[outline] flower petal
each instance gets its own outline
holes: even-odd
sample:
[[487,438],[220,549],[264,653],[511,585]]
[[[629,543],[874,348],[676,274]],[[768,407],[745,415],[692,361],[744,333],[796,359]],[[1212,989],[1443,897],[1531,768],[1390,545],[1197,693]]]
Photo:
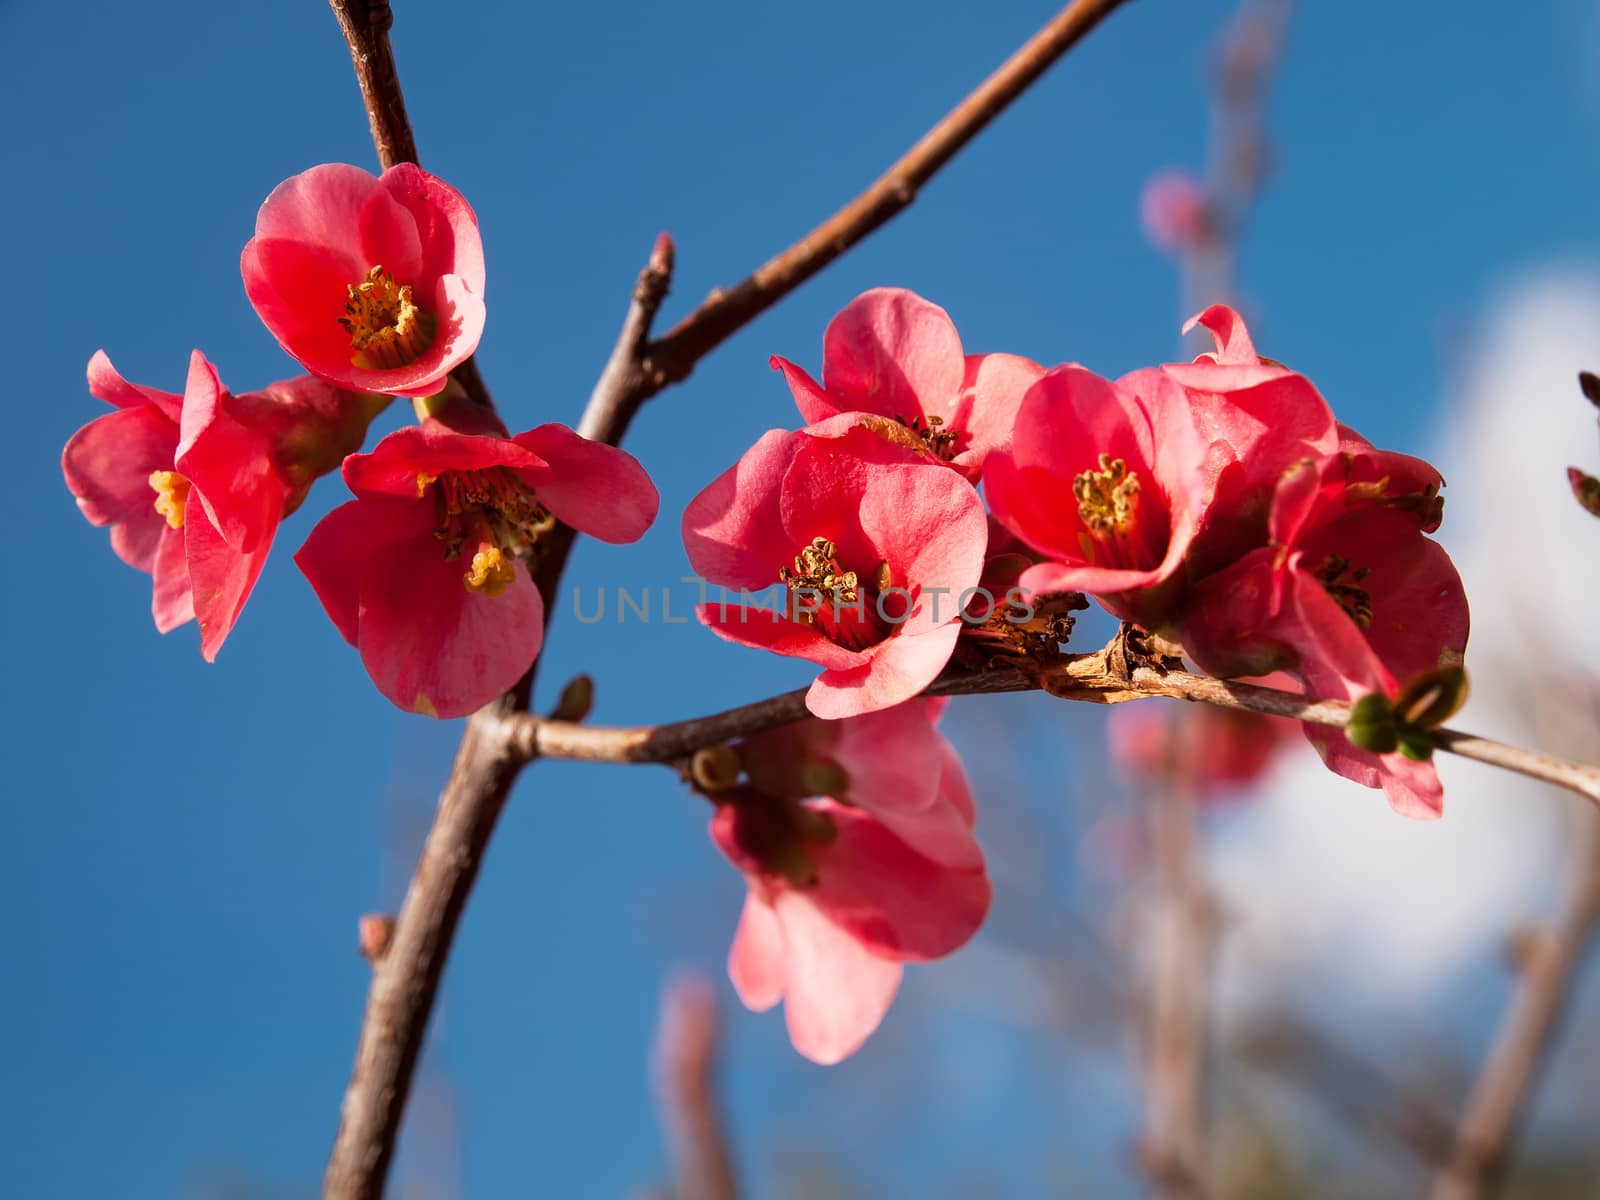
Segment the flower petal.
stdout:
[[829,921],[805,897],[786,890],[776,896],[775,908],[782,924],[788,958],[786,975],[789,985],[785,1005],[786,1022],[794,1048],[808,1059],[823,1065],[833,1065],[853,1053],[880,1024],[898,989],[903,967],[898,963],[873,955],[852,936]]
[[638,541],[654,522],[659,506],[659,496],[647,473],[633,456],[614,447],[585,439],[563,425],[549,423],[517,436],[513,441],[549,463],[548,471],[536,475],[536,490],[541,502],[561,521],[583,533],[613,544]]
[[167,520],[154,508],[156,496],[148,480],[153,471],[172,469],[179,427],[154,406],[126,407],[96,419],[75,432],[62,451],[63,476],[85,518],[94,526],[113,525],[112,547],[121,559],[137,569],[151,572]]
[[824,335],[824,384],[830,394],[846,401],[851,409],[910,420],[931,415],[951,416],[962,392],[964,358],[959,337],[946,311],[905,289],[881,288],[866,292],[847,305],[830,323]]
[[543,637],[543,603],[522,562],[515,563],[516,578],[498,595],[471,591],[464,585],[464,562],[444,560],[431,531],[393,545],[391,552],[370,558],[361,582],[357,640],[363,662],[382,694],[405,710],[443,718],[466,716],[512,687],[536,659]]
[[834,643],[817,626],[794,621],[767,608],[733,604],[707,604],[697,605],[696,614],[701,623],[724,640],[792,657],[804,658],[835,671],[864,666],[869,660],[869,656]]
[[787,984],[787,945],[782,924],[772,906],[759,899],[752,886],[746,895],[740,919],[730,950],[728,964],[729,977],[742,1003],[754,1012],[766,1012],[782,998]]
[[194,613],[200,626],[202,655],[208,663],[213,661],[237,620],[266,562],[276,528],[275,524],[249,553],[243,553],[228,542],[211,521],[203,505],[194,503],[190,498],[183,530]]

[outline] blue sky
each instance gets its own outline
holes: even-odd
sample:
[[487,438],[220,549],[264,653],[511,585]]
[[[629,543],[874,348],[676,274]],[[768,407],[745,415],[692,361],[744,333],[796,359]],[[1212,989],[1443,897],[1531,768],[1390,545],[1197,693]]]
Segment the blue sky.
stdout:
[[[286,526],[277,556],[215,667],[202,663],[192,626],[158,638],[148,616],[149,588],[76,513],[56,467],[62,442],[101,410],[83,389],[83,364],[101,346],[130,379],[177,390],[194,346],[241,392],[296,373],[247,306],[236,266],[259,202],[281,178],[324,160],[376,165],[345,48],[324,5],[136,5],[0,3],[10,167],[0,197],[8,278],[0,318],[14,366],[10,410],[20,431],[5,612],[7,792],[0,1152],[13,1193],[32,1197],[216,1195],[240,1178],[268,1197],[313,1195],[335,1121],[367,978],[353,947],[357,914],[396,904],[458,730],[395,712],[378,696],[288,558],[317,516],[343,498],[329,481]],[[478,210],[488,258],[488,325],[479,360],[512,429],[578,417],[656,231],[675,235],[680,263],[667,321],[779,250],[856,192],[1048,16],[1050,4],[883,3],[446,6],[399,2],[394,39],[424,166],[459,186]],[[1258,347],[1314,377],[1344,419],[1397,449],[1426,449],[1447,364],[1501,278],[1528,262],[1595,258],[1596,15],[1586,3],[1407,5],[1305,4],[1272,105],[1276,168],[1241,265]],[[659,483],[663,519],[637,548],[580,546],[568,580],[585,588],[672,585],[687,571],[675,530],[684,503],[766,429],[794,421],[771,352],[816,367],[826,319],[864,287],[908,285],[949,308],[967,345],[1121,372],[1169,356],[1176,342],[1175,279],[1136,226],[1138,189],[1154,168],[1204,161],[1204,52],[1232,5],[1217,0],[1141,0],[1116,15],[930,185],[910,211],[726,346],[644,412],[628,445]],[[719,971],[742,888],[704,836],[704,808],[665,771],[544,764],[527,773],[509,806],[455,950],[428,1064],[435,1095],[452,1095],[454,1136],[430,1123],[408,1140],[407,1177],[454,1179],[471,1195],[618,1195],[661,1175],[645,1065],[660,979],[679,962]],[[791,1054],[778,1016],[730,1015],[730,1097],[741,1156],[771,1195],[774,1164],[816,1157],[866,1179],[942,1195],[969,1181],[1091,1180],[1109,1195],[1126,1186],[1127,1075],[949,997],[975,965],[916,971],[889,1023],[859,1059],[825,1072]],[[989,938],[1056,944],[1055,917],[1080,887],[1072,831],[1105,800],[1096,715],[1014,699],[956,704],[949,729],[968,756],[1003,887]],[[541,672],[546,690],[582,669],[598,680],[597,721],[643,723],[706,712],[806,681],[804,667],[724,645],[693,625],[578,624],[563,600]],[[928,1107],[882,1099],[882,1080]]]

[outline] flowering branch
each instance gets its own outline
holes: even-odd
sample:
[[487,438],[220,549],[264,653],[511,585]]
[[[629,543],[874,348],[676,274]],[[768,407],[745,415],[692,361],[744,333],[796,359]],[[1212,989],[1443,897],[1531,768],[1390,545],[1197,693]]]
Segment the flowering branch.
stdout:
[[1577,858],[1575,878],[1562,912],[1554,924],[1531,935],[1519,957],[1520,981],[1457,1125],[1451,1150],[1434,1181],[1432,1200],[1474,1200],[1487,1194],[1507,1159],[1515,1129],[1560,1024],[1578,969],[1600,925],[1600,821],[1590,818]]
[[[1312,699],[1300,694],[1184,672],[1137,666],[1125,674],[1113,668],[1110,651],[1104,650],[1069,657],[1038,682],[1010,668],[944,676],[922,694],[941,696],[1044,690],[1059,698],[1107,704],[1151,696],[1163,696],[1334,727],[1344,727],[1353,706],[1341,701]],[[657,726],[603,728],[521,714],[508,720],[513,752],[528,759],[546,757],[617,763],[674,763],[690,756],[697,750],[808,717],[804,688],[711,715]],[[1600,806],[1600,766],[1576,763],[1456,730],[1441,728],[1432,732],[1439,749],[1565,788]]]
[[[403,162],[419,163],[413,130],[410,124],[389,37],[394,17],[388,0],[328,0],[348,46],[368,116],[373,142],[381,165],[385,170]],[[466,360],[450,374],[474,402],[492,409],[494,404],[473,357]]]
[[[324,1183],[324,1196],[368,1200],[381,1195],[420,1046],[455,931],[496,821],[518,772],[533,754],[522,752],[532,672],[516,688],[470,718],[387,951],[375,965],[354,1065]],[[1027,87],[1124,0],[1074,0],[856,200],[734,288],[715,295],[656,343],[645,340],[671,274],[670,242],[659,241],[646,275],[656,268],[659,288],[640,282],[619,342],[578,427],[591,439],[616,446],[645,400],[688,375],[701,357],[910,204],[917,190]],[[380,159],[386,164],[416,156],[387,36],[393,16],[387,3],[329,0],[351,50]],[[547,602],[556,593],[575,535],[559,525],[542,544],[534,576]],[[492,404],[470,359],[454,376],[476,401]]]

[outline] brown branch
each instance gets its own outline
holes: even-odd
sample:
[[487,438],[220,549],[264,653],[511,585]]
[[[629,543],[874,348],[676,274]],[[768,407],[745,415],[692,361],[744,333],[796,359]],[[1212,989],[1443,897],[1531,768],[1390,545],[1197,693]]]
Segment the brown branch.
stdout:
[[387,169],[401,162],[418,163],[416,144],[407,114],[388,33],[393,23],[393,13],[387,0],[330,0],[330,4],[350,51],[355,72],[369,118],[372,137],[382,168]]
[[[533,672],[469,722],[388,950],[375,969],[339,1130],[325,1177],[323,1196],[340,1200],[373,1200],[381,1195],[413,1071],[454,933],[488,841],[517,773],[530,757],[524,749]],[[670,277],[670,242],[660,241],[637,289],[622,334],[578,427],[587,437],[618,445],[644,400],[689,374],[697,360],[908,205],[920,187],[1049,66],[1124,0],[1075,0],[857,200],[732,290],[716,295],[659,342],[649,341],[650,325]],[[415,161],[415,150],[386,32],[392,19],[387,3],[329,0],[352,54],[381,162]],[[550,615],[575,535],[559,525],[541,543],[533,572]],[[475,400],[492,403],[470,361],[454,376]],[[659,289],[644,284],[652,270],[661,276]]]
[[706,354],[911,204],[921,188],[1004,109],[1125,0],[1073,0],[863,192],[812,231],[734,286],[717,292],[663,336],[649,344],[627,378],[619,378],[606,406],[620,414],[612,420],[625,427],[636,407],[671,384],[685,379]]
[[1490,1193],[1508,1159],[1519,1118],[1537,1083],[1562,1020],[1579,967],[1600,926],[1600,818],[1589,815],[1582,844],[1576,854],[1574,878],[1561,915],[1550,927],[1527,939],[1519,964],[1520,977],[1479,1075],[1470,1092],[1456,1128],[1451,1152],[1434,1180],[1432,1200],[1475,1200]]
[[[1201,1087],[1205,1047],[1207,984],[1215,935],[1212,900],[1204,876],[1197,825],[1197,797],[1178,757],[1176,729],[1171,729],[1165,770],[1148,795],[1154,893],[1149,914],[1148,960],[1144,1029],[1146,1112],[1139,1157],[1156,1196],[1174,1200],[1197,1200],[1206,1194]],[[1168,719],[1174,722],[1183,716],[1173,712]]]
[[368,1200],[381,1196],[425,1030],[454,933],[498,815],[524,759],[512,752],[511,727],[487,710],[469,720],[449,780],[383,956],[375,964],[351,1077],[342,1106],[340,1127],[324,1178],[323,1197]]
[[672,1200],[736,1200],[739,1193],[725,1127],[719,1109],[716,1083],[721,1025],[716,992],[709,978],[697,975],[673,980],[663,992],[655,1049],[655,1076],[660,1112],[673,1162]]
[[[655,726],[604,728],[521,714],[511,719],[515,752],[528,758],[545,757],[617,763],[672,763],[690,755],[696,750],[807,717],[802,689],[703,717]],[[1105,650],[1069,657],[1045,689],[1059,698],[1112,704],[1149,696],[1162,696],[1341,728],[1348,720],[1350,704],[1172,670],[1138,667],[1126,680],[1108,669]],[[1600,767],[1577,763],[1450,729],[1438,729],[1434,733],[1439,749],[1562,787],[1600,806]],[[961,695],[1038,690],[1040,685],[1013,670],[943,676],[923,695]]]

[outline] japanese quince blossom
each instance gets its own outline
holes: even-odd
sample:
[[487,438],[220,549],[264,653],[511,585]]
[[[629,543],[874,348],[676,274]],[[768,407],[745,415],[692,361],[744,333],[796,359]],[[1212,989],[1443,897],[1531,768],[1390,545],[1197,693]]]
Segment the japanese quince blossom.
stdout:
[[823,382],[819,385],[802,367],[775,355],[770,362],[787,380],[803,419],[811,425],[843,413],[857,413],[893,424],[883,429],[936,461],[948,462],[976,481],[989,453],[1008,444],[1017,408],[1026,389],[1043,374],[1043,368],[1027,359],[1008,354],[966,355],[955,327],[944,310],[907,289],[879,288],[861,294],[832,319],[824,335]]
[[605,542],[622,543],[640,539],[655,518],[659,496],[642,467],[627,453],[583,438],[561,424],[547,424],[516,436],[461,432],[431,418],[386,436],[371,453],[351,455],[344,463],[343,476],[355,497],[321,521],[295,557],[342,636],[356,648],[379,691],[402,709],[445,718],[467,715],[513,685],[532,664],[541,646],[544,618],[542,600],[528,573],[527,559],[541,535],[557,520]]
[[1094,596],[1111,614],[1155,629],[1167,619],[1181,593],[1183,561],[1198,530],[1207,493],[1206,450],[1184,388],[1160,370],[1146,368],[1111,382],[1071,363],[1048,372],[1023,396],[1010,449],[989,456],[984,485],[995,518],[1046,560],[1022,573],[1022,586],[1043,593],[1085,592]]
[[1196,539],[1189,549],[1188,576],[1199,577],[1264,543],[1269,509],[1281,475],[1303,459],[1323,457],[1339,449],[1340,431],[1332,410],[1311,382],[1299,373],[1258,356],[1240,314],[1225,305],[1212,305],[1183,326],[1186,334],[1199,325],[1211,333],[1217,348],[1190,363],[1165,365],[1162,371],[1184,388],[1195,427],[1206,447],[1205,507]]
[[387,399],[353,395],[308,377],[272,384],[261,392],[235,396],[226,391],[211,363],[196,349],[182,396],[126,382],[101,350],[88,364],[89,391],[116,409],[84,426],[68,442],[61,457],[66,482],[86,518],[94,525],[110,525],[113,551],[125,562],[153,576],[153,616],[163,634],[193,618],[199,620],[204,658],[213,660],[234,625],[266,561],[280,521],[302,501],[311,483],[359,446],[369,421]]
[[258,213],[255,235],[243,249],[241,266],[246,292],[260,318],[284,349],[310,372],[342,387],[417,398],[440,392],[449,373],[475,351],[484,326],[484,259],[475,215],[459,192],[415,165],[402,162],[377,177],[351,164],[322,164],[284,181],[269,195]]
[[809,660],[825,668],[808,691],[807,706],[817,717],[842,718],[889,707],[915,695],[934,680],[949,660],[961,630],[960,603],[982,577],[987,523],[978,493],[961,474],[906,457],[908,451],[861,426],[824,434],[854,419],[842,416],[807,431],[770,431],[690,503],[683,516],[682,533],[689,560],[703,580],[745,593],[760,592],[777,583],[787,587],[785,611],[723,602],[698,606],[698,619],[726,640]]
[[[1342,430],[1341,450],[1321,460],[1308,460],[1287,472],[1278,484],[1270,514],[1269,543],[1197,584],[1180,622],[1185,651],[1202,666],[1220,676],[1288,669],[1316,697],[1353,700],[1377,692],[1393,698],[1403,683],[1427,670],[1460,663],[1468,637],[1468,609],[1459,576],[1444,549],[1426,535],[1437,528],[1442,514],[1439,473],[1422,460],[1377,450],[1349,430]],[[1337,729],[1306,725],[1306,734],[1332,770],[1365,786],[1382,788],[1396,811],[1412,817],[1436,817],[1442,809],[1442,791],[1433,765],[1394,753],[1379,755],[1356,747]]]
[[973,804],[958,756],[933,727],[938,702],[914,701],[883,711],[834,723],[811,721],[747,738],[735,748],[749,780],[707,795],[718,805],[710,826],[714,842],[746,877],[747,895],[729,956],[729,975],[743,1003],[761,1012],[784,1000],[790,1038],[801,1055],[827,1065],[852,1054],[880,1023],[897,990],[905,964],[949,955],[971,937],[987,914],[992,892],[980,850],[972,836]]

